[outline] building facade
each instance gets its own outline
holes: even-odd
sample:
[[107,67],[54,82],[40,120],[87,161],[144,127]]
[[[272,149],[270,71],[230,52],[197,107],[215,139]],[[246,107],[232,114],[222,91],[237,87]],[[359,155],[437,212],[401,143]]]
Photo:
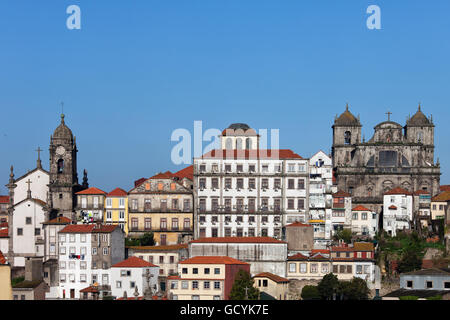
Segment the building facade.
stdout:
[[107,224],[114,224],[119,225],[126,235],[128,234],[128,195],[126,191],[119,188],[117,188],[112,191],[106,195],[105,206],[103,221]]
[[92,187],[76,193],[77,200],[76,213],[76,221],[84,223],[88,223],[103,222],[105,202],[106,196],[107,193],[100,189]]
[[388,234],[392,236],[396,236],[398,230],[407,230],[411,229],[413,222],[413,195],[408,191],[404,189],[398,187],[389,191],[384,194],[383,209],[383,228]]

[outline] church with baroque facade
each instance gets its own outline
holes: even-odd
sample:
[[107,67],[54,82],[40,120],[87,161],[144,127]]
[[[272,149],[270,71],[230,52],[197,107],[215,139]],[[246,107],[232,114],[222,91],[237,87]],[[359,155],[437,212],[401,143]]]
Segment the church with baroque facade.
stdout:
[[355,117],[349,110],[348,105],[346,109],[340,116],[336,116],[332,129],[333,133],[332,155],[334,175],[339,189],[351,193],[353,204],[361,204],[379,213],[383,203],[383,194],[396,187],[400,187],[411,192],[422,190],[428,191],[433,196],[439,193],[440,178],[441,174],[439,160],[434,160],[434,126],[432,116],[428,117],[422,112],[420,104],[416,113],[407,119],[405,126],[391,120],[388,112],[388,120],[375,125],[373,137],[366,141],[361,132],[362,126],[359,117]]

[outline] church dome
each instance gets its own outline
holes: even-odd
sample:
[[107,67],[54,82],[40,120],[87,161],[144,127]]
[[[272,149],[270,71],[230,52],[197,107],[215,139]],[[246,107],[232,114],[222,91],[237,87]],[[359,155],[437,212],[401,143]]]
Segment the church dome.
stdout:
[[360,126],[360,122],[358,118],[357,118],[350,112],[348,108],[348,103],[346,106],[346,110],[338,117],[335,120],[334,125],[337,126]]
[[432,124],[430,121],[421,110],[421,107],[419,103],[418,111],[414,114],[414,116],[407,121],[407,126],[431,126]]
[[227,129],[223,130],[222,135],[243,135],[250,136],[257,135],[255,130],[249,127],[247,124],[243,123],[232,123]]
[[68,138],[72,139],[73,137],[72,131],[65,125],[64,119],[65,115],[63,114],[61,114],[61,121],[60,125],[56,128],[53,134],[53,138],[57,138],[64,139]]

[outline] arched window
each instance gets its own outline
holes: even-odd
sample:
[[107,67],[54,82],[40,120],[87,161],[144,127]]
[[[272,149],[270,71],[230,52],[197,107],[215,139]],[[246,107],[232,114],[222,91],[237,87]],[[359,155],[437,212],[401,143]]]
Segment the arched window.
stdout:
[[248,138],[246,140],[246,148],[247,150],[251,149],[251,140],[252,139]]
[[350,131],[346,131],[344,135],[345,143],[346,144],[350,144],[351,142],[351,133]]
[[230,149],[234,148],[232,146],[232,140],[231,138],[227,138],[226,141],[226,149]]
[[236,149],[240,150],[243,149],[242,146],[242,139],[240,138],[239,137],[236,141]]
[[57,163],[57,171],[58,173],[62,173],[64,169],[64,161],[63,159],[59,159]]
[[418,143],[423,142],[423,132],[421,131],[420,130],[417,134],[417,141],[420,142]]

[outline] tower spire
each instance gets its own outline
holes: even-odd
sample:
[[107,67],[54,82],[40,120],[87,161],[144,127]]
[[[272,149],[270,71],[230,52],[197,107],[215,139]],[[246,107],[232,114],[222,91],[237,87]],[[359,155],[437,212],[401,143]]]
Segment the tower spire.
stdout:
[[44,150],[39,149],[41,148],[39,146],[37,150],[34,150],[38,152],[37,167],[37,168],[42,169],[42,163],[40,157],[40,152]]
[[65,124],[64,119],[65,118],[64,111],[64,102],[61,102],[61,124]]

